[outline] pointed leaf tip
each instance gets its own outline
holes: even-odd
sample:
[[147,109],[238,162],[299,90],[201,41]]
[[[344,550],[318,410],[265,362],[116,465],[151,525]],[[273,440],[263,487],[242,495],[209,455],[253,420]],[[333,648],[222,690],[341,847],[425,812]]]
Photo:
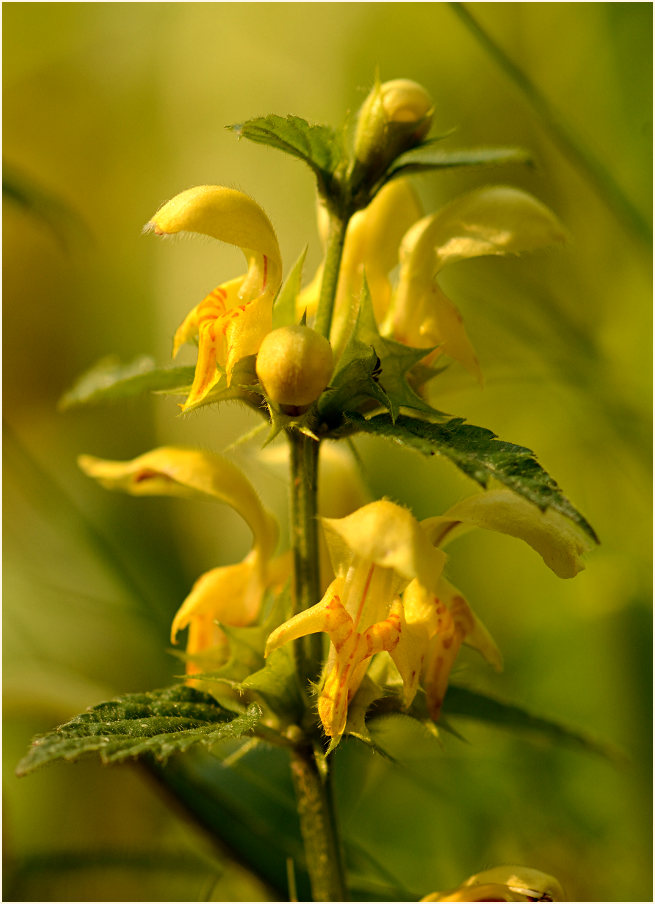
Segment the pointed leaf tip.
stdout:
[[210,747],[219,741],[237,738],[253,729],[261,717],[262,709],[254,703],[241,715],[221,707],[211,696],[182,684],[164,689],[138,694],[129,694],[95,706],[61,726],[35,738],[28,753],[19,764],[16,771],[18,776],[23,776],[42,766],[58,760],[74,761],[85,755],[98,753],[103,763],[114,763],[149,754],[161,761],[198,743]]

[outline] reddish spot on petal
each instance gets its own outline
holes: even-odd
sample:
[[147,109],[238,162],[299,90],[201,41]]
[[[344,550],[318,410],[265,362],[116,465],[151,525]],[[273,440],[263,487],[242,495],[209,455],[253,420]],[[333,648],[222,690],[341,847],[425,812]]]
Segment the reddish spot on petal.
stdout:
[[133,475],[133,482],[137,484],[153,479],[159,479],[174,482],[169,476],[165,474],[151,469],[145,468]]

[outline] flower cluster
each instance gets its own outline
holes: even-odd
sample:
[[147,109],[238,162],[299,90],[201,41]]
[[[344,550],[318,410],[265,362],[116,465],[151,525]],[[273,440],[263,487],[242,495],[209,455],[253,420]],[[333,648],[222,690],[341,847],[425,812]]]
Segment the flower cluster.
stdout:
[[267,653],[286,643],[313,632],[325,632],[331,642],[319,689],[318,711],[326,735],[338,741],[346,727],[348,706],[360,686],[373,655],[388,652],[402,678],[404,706],[410,707],[420,683],[425,691],[430,715],[435,721],[439,716],[452,667],[462,642],[476,649],[496,669],[502,668],[502,656],[493,640],[460,591],[443,577],[446,555],[441,548],[468,528],[481,527],[519,537],[540,553],[547,565],[561,577],[573,577],[583,567],[581,556],[586,546],[581,533],[554,511],[542,512],[508,490],[496,490],[468,498],[442,515],[419,523],[408,510],[387,500],[370,503],[341,519],[322,519],[335,576],[321,601],[282,624],[268,638]]
[[[211,400],[218,384],[230,387],[239,366],[250,358],[253,364],[243,377],[255,399],[293,418],[305,416],[325,389],[355,329],[366,285],[379,336],[417,350],[424,365],[443,355],[460,363],[481,380],[479,363],[459,313],[437,283],[439,274],[447,264],[485,255],[507,255],[534,250],[562,240],[565,234],[552,212],[525,191],[504,186],[477,188],[426,217],[407,178],[382,178],[391,160],[426,137],[434,107],[426,91],[414,83],[401,80],[376,86],[360,112],[355,134],[349,179],[373,200],[349,217],[327,338],[310,328],[318,308],[327,258],[308,285],[285,303],[291,321],[273,331],[273,309],[282,281],[282,263],[275,231],[264,211],[243,192],[207,184],[182,192],[160,208],[145,228],[161,236],[191,231],[240,247],[247,261],[247,273],[219,285],[189,312],[175,333],[173,355],[186,342],[198,342],[195,375],[182,407],[185,412]],[[422,686],[431,718],[438,719],[453,665],[462,643],[477,649],[494,668],[501,669],[501,653],[465,598],[445,577],[445,546],[466,528],[479,527],[514,535],[531,544],[558,575],[569,578],[580,569],[585,538],[574,524],[553,510],[544,511],[508,489],[495,489],[462,501],[441,516],[419,523],[407,509],[385,498],[344,512],[344,516],[320,519],[332,566],[322,597],[278,626],[267,639],[266,654],[309,634],[325,633],[330,641],[318,687],[318,711],[322,729],[335,745],[346,730],[349,708],[375,655],[389,654],[408,709]],[[201,495],[229,504],[241,514],[253,532],[253,547],[241,562],[209,571],[197,581],[173,620],[172,641],[186,627],[189,675],[225,659],[227,640],[221,626],[249,626],[258,620],[266,593],[277,593],[291,574],[290,554],[275,556],[279,530],[245,476],[226,458],[208,453],[163,447],[125,464],[82,456],[80,466],[104,485],[136,494]],[[323,203],[319,204],[319,231],[326,240],[331,215]],[[319,421],[298,423],[314,442],[321,442]],[[398,267],[395,286],[389,275]]]
[[[521,538],[540,553],[546,564],[560,577],[573,577],[583,567],[584,537],[571,523],[554,511],[543,512],[508,490],[496,490],[473,496],[453,506],[444,515],[418,522],[407,509],[385,499],[364,505],[342,518],[321,519],[334,575],[322,599],[279,626],[268,638],[266,654],[291,641],[315,632],[325,632],[331,641],[318,692],[318,712],[325,734],[337,743],[346,728],[348,709],[375,654],[389,653],[403,683],[403,706],[410,707],[420,685],[424,689],[431,718],[438,719],[455,659],[463,642],[475,649],[496,669],[502,668],[502,656],[493,640],[464,597],[444,576],[445,546],[463,532],[476,526]],[[188,671],[190,675],[225,661],[227,640],[220,626],[251,626],[259,617],[266,592],[279,590],[290,575],[289,555],[274,556],[278,530],[271,514],[264,509],[252,485],[227,458],[205,452],[175,448],[160,448],[128,462],[113,462],[82,455],[79,466],[106,487],[136,495],[162,495],[212,498],[232,506],[247,522],[253,533],[253,547],[241,563],[212,569],[199,578],[173,620],[172,640],[188,626]]]
[[[375,85],[351,125],[340,132],[293,116],[264,116],[233,127],[241,135],[302,159],[316,178],[323,259],[313,278],[303,285],[304,253],[285,278],[276,232],[265,212],[246,193],[218,185],[200,185],[181,192],[159,208],[144,229],[159,236],[195,233],[241,249],[246,271],[210,290],[183,318],[173,337],[173,357],[188,343],[198,346],[193,367],[97,367],[71,391],[76,401],[127,396],[143,388],[179,394],[183,413],[229,399],[245,403],[264,423],[269,466],[281,454],[290,469],[288,538],[247,477],[228,457],[205,451],[165,446],[124,462],[81,455],[79,467],[106,488],[136,495],[208,500],[230,506],[246,523],[253,537],[241,560],[209,569],[196,580],[171,621],[172,644],[186,631],[186,684],[102,704],[102,738],[94,715],[77,719],[35,742],[29,765],[97,750],[106,761],[144,754],[162,759],[195,745],[252,738],[234,753],[240,757],[257,741],[278,745],[288,753],[313,900],[348,899],[329,777],[332,750],[349,734],[367,742],[374,718],[388,711],[431,727],[448,707],[448,685],[462,645],[468,645],[496,670],[503,668],[501,652],[464,594],[448,580],[448,546],[464,532],[476,528],[503,533],[528,543],[558,577],[573,578],[595,533],[528,449],[498,440],[492,432],[432,408],[425,386],[452,361],[482,383],[481,366],[459,310],[440,287],[441,272],[450,264],[484,256],[516,255],[561,242],[565,233],[555,216],[530,193],[506,185],[480,186],[427,215],[406,176],[450,167],[525,162],[525,152],[504,148],[443,152],[429,136],[435,105],[423,86],[401,79]],[[350,440],[360,432],[429,454],[441,453],[478,484],[478,493],[457,502],[443,514],[420,521],[399,501],[399,487],[372,501],[354,474],[351,454],[335,453],[336,441]],[[425,901],[556,901],[564,897],[556,879],[523,867],[500,867],[471,877],[455,890],[430,894]],[[202,799],[190,770],[188,800]],[[487,716],[491,708],[486,696],[470,691]],[[202,780],[211,791],[211,762]]]
[[[437,277],[443,268],[458,261],[484,256],[500,256],[532,251],[564,241],[565,234],[560,223],[550,210],[527,192],[508,186],[483,187],[456,198],[436,213],[423,217],[420,202],[407,178],[397,178],[383,187],[369,206],[352,217],[347,233],[330,338],[337,357],[344,347],[355,323],[364,277],[368,285],[377,322],[382,334],[410,347],[433,349],[431,361],[442,354],[459,362],[481,381],[479,363],[457,308],[438,285]],[[316,309],[323,266],[298,300],[298,312]],[[325,208],[319,207],[319,232],[325,240],[327,225]],[[392,287],[390,273],[400,264],[397,285]]]

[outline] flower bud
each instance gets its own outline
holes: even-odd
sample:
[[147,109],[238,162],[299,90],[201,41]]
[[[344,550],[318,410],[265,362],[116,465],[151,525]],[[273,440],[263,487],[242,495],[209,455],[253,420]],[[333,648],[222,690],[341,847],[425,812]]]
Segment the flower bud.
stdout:
[[333,368],[333,356],[331,347],[327,339],[312,329],[305,326],[295,325],[278,328],[267,334],[260,347],[256,363],[256,372],[269,398],[284,408],[294,409],[293,413],[300,413],[297,409],[304,409],[315,401],[328,384]]
[[376,84],[361,107],[359,112],[354,142],[354,153],[359,164],[371,168],[377,176],[401,153],[412,148],[423,140],[430,130],[434,108],[432,100],[426,90],[416,82],[405,79],[398,79]]

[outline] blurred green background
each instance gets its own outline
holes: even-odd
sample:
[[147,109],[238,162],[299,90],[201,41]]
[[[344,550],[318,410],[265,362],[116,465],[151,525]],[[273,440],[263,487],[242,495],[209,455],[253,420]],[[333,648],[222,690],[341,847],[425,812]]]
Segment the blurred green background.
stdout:
[[[166,362],[174,329],[187,311],[216,284],[241,272],[240,253],[207,241],[157,242],[139,231],[161,202],[191,185],[214,181],[244,190],[258,200],[275,224],[287,268],[308,242],[308,276],[320,259],[311,175],[299,163],[271,149],[240,142],[222,126],[271,111],[339,125],[362,102],[378,66],[381,78],[409,77],[424,83],[436,100],[435,133],[457,127],[448,147],[517,143],[534,151],[538,169],[466,170],[415,179],[427,212],[467,188],[497,180],[523,186],[553,207],[572,235],[567,248],[516,260],[477,260],[449,269],[442,284],[461,309],[486,374],[483,392],[454,367],[435,386],[434,404],[533,449],[603,540],[575,581],[559,582],[530,550],[505,537],[471,533],[451,549],[450,575],[468,596],[504,651],[507,669],[498,679],[464,656],[456,676],[616,743],[629,755],[623,766],[460,723],[470,745],[444,734],[441,746],[411,737],[411,761],[401,770],[349,743],[339,750],[337,766],[344,833],[359,850],[358,873],[369,881],[395,879],[398,898],[454,886],[471,873],[499,863],[525,863],[557,875],[573,900],[651,900],[651,494],[651,246],[645,225],[651,210],[651,4],[642,3],[472,3],[465,7],[528,77],[538,96],[498,60],[457,10],[445,3],[5,3],[3,9],[5,203],[4,207],[4,680],[5,900],[264,900],[270,892],[162,797],[151,776],[129,767],[103,770],[96,762],[55,766],[19,781],[13,771],[32,736],[114,694],[166,685],[180,669],[167,650],[169,621],[199,572],[243,557],[249,532],[231,510],[166,500],[136,500],[103,492],[77,472],[79,452],[128,459],[160,443],[196,443],[221,451],[257,422],[237,407],[181,418],[173,401],[158,397],[60,414],[56,401],[82,371],[110,352],[126,361],[142,351]],[[423,459],[371,440],[359,444],[373,492],[410,504],[418,517],[436,514],[474,489],[445,462]],[[294,831],[284,764],[255,756],[241,759],[232,801],[261,843],[260,862],[284,858],[267,839],[266,812],[274,814],[273,836]],[[256,444],[246,444],[235,457],[284,518],[285,483],[255,459]]]

